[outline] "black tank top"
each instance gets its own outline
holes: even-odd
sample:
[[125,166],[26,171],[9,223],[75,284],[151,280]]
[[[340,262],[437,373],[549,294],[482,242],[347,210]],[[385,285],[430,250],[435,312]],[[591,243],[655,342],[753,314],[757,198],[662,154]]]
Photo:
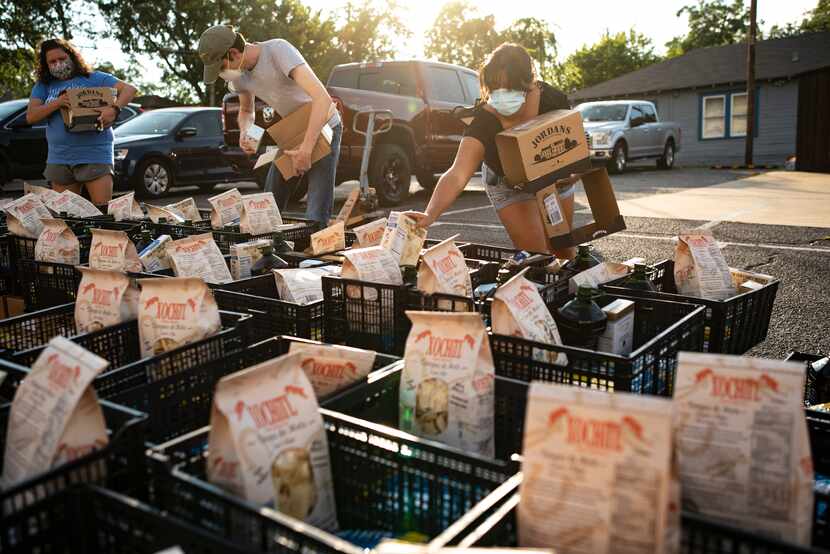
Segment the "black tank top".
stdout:
[[[504,176],[495,141],[495,136],[504,130],[501,122],[496,115],[480,106],[477,110],[473,120],[465,129],[464,136],[474,138],[481,142],[485,149],[484,161],[490,169],[500,177]],[[569,109],[570,107],[567,97],[563,92],[548,84],[540,81],[538,85],[541,89],[539,109],[540,114],[559,109]]]

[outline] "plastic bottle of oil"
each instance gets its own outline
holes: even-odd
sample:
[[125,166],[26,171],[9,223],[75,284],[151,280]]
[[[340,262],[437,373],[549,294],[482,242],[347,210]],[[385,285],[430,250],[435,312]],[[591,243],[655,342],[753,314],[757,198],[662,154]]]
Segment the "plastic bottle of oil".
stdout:
[[569,346],[573,346],[592,350],[596,350],[599,337],[603,334],[607,321],[606,315],[593,299],[598,293],[595,288],[580,286],[577,291],[576,298],[570,301],[556,311],[554,315],[563,343]]
[[579,272],[592,268],[601,262],[591,254],[591,244],[583,244],[578,246],[577,255],[573,262],[573,268]]
[[657,290],[654,284],[649,279],[647,274],[648,266],[644,264],[635,264],[633,273],[628,276],[622,281],[621,286],[631,289],[654,292]]

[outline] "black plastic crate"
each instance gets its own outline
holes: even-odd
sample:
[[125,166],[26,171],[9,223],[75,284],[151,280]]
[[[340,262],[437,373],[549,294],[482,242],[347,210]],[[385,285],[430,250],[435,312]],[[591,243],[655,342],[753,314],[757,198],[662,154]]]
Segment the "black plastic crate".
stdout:
[[319,229],[319,224],[315,221],[309,219],[299,218],[283,218],[284,224],[290,224],[301,223],[304,225],[298,228],[259,235],[223,230],[212,230],[213,237],[221,252],[225,254],[229,253],[231,244],[237,244],[263,238],[273,240],[281,237],[285,240],[294,243],[294,251],[302,251],[310,246],[310,236]]
[[25,259],[18,261],[19,275],[19,281],[26,312],[40,310],[75,301],[78,287],[80,283],[81,275],[74,265],[58,263],[42,262]]
[[827,378],[817,375],[812,366],[813,363],[823,358],[825,356],[814,354],[809,354],[798,352],[791,352],[786,358],[786,360],[800,363],[805,367],[804,402],[805,406],[810,406],[830,402],[830,383]]
[[2,355],[26,366],[32,365],[41,351],[52,338],[58,335],[65,336],[89,350],[107,359],[111,368],[120,367],[140,357],[139,350],[137,324],[135,320],[126,322],[87,333],[79,334],[75,325],[74,315],[75,303],[68,303],[0,321],[0,339],[3,348]]
[[[399,429],[399,389],[403,366],[403,362],[374,376],[364,384],[350,388],[321,401],[320,407],[361,420],[365,423],[382,425],[395,429]],[[521,451],[523,430],[527,400],[528,383],[496,375],[495,384],[495,455],[498,460],[509,461],[512,455]]]
[[[804,547],[744,531],[700,515],[683,512],[681,519],[681,544],[680,553],[685,554],[802,554],[826,552],[825,550]],[[455,545],[466,548],[499,546],[504,547],[514,547],[518,546],[517,537],[516,508],[519,501],[519,494],[513,494],[492,511],[492,515],[481,522],[481,518],[465,529],[457,531],[450,537],[445,537],[440,546]],[[514,490],[519,485],[516,480]]]
[[278,335],[291,335],[296,337],[321,340],[324,332],[324,304],[322,300],[303,305],[296,303],[280,300],[274,276],[269,274],[238,281],[228,285],[218,285],[213,293],[220,308],[232,311],[251,315],[251,341],[257,341]]
[[[491,335],[490,339],[497,374],[527,382],[537,380],[612,391],[620,391],[667,396],[671,397],[677,365],[677,352],[682,351],[701,351],[703,342],[704,307],[691,304],[610,294],[598,299],[601,304],[608,303],[619,297],[635,301],[635,314],[633,348],[631,355],[624,356],[562,345],[552,345],[504,335]],[[555,358],[560,351],[568,356],[568,366],[561,366],[542,360]]]
[[617,294],[623,294],[702,305],[706,307],[705,320],[704,352],[734,354],[742,354],[765,340],[779,283],[779,279],[773,279],[758,290],[741,294],[725,300],[711,300],[678,294],[674,279],[674,261],[666,260],[657,263],[649,274],[649,278],[659,292],[641,291],[624,287],[621,283],[622,279],[601,286],[605,291]]
[[[515,464],[477,457],[385,427],[321,409],[327,431],[339,525],[342,531],[368,531],[394,534],[414,531],[432,538],[460,518],[515,472]],[[276,540],[292,551],[300,551],[311,538],[321,539],[329,546],[325,551],[354,552],[355,545],[339,540],[332,534],[300,524],[296,520],[270,510],[263,510],[207,482],[205,468],[208,427],[157,447],[152,455],[158,468],[165,464],[175,464],[169,473],[159,470],[156,504],[178,517],[203,527],[227,539],[260,552]]]
[[[39,514],[40,504],[46,499],[75,483],[87,482],[104,484],[109,488],[143,497],[147,494],[147,469],[145,461],[145,440],[146,414],[103,400],[101,404],[106,422],[110,442],[105,447],[17,484],[0,492],[0,511],[3,523],[0,527],[0,550],[6,552],[7,545],[17,537],[15,528],[20,525],[29,525]],[[8,421],[12,404],[0,405],[0,452],[5,451]],[[0,369],[26,370],[0,360]]]
[[[86,349],[110,361],[110,365],[95,381],[95,388],[101,398],[113,399],[116,394],[157,381],[169,376],[188,376],[197,382],[200,376],[195,370],[208,364],[223,365],[226,356],[249,346],[248,326],[250,322],[250,316],[228,312],[220,312],[223,327],[217,334],[159,355],[145,358],[141,358],[137,320],[130,321],[89,333],[67,337]],[[17,364],[27,367],[32,365],[52,337],[47,328],[40,330],[42,341],[39,346],[13,354],[11,359]],[[0,398],[9,398],[24,375],[10,371],[0,388]],[[119,397],[117,402],[146,412],[143,404]],[[55,310],[46,310],[29,316],[53,317]],[[73,305],[60,307],[61,310],[75,309]]]
[[153,554],[177,545],[187,553],[214,554],[243,554],[247,551],[229,542],[186,523],[134,498],[96,486],[76,486],[51,497],[26,514],[11,525],[6,535],[15,539],[1,546],[5,554],[28,554],[32,552],[43,552],[69,554]]
[[0,236],[0,295],[16,294],[17,290],[17,269],[15,264],[13,236],[4,231]]
[[[501,264],[511,259],[521,251],[513,248],[503,247],[473,243],[460,244],[459,248],[465,257],[495,262]],[[554,260],[554,256],[547,254],[549,259],[539,264],[539,266]]]
[[339,343],[402,356],[411,324],[405,314],[406,310],[447,311],[471,312],[476,310],[472,299],[459,296],[440,294],[426,295],[406,285],[390,285],[325,276],[322,280],[325,308],[325,325],[324,334],[326,342]]

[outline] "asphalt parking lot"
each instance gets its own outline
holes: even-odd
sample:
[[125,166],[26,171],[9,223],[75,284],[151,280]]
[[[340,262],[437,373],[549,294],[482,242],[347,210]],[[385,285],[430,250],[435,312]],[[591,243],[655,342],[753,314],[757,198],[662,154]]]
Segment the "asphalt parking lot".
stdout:
[[[626,217],[627,230],[598,240],[593,244],[598,253],[608,260],[623,260],[639,255],[651,263],[673,257],[673,237],[681,230],[704,225],[711,229],[722,245],[728,262],[734,267],[773,275],[781,280],[767,340],[750,351],[751,355],[782,358],[791,350],[816,353],[830,352],[830,334],[827,322],[830,317],[830,296],[827,285],[830,274],[830,228],[766,224],[693,220],[674,218]],[[612,178],[618,200],[623,201],[738,182],[753,177],[757,172],[693,168],[662,171],[643,166]],[[428,232],[431,237],[442,239],[459,233],[461,240],[507,246],[510,242],[487,198],[480,181],[475,178],[454,205]],[[207,197],[235,185],[245,194],[259,190],[254,182],[220,185],[212,194],[203,194],[195,187],[174,190],[166,204],[193,195],[200,207],[208,207]],[[413,179],[410,198],[399,209],[423,210],[429,197]],[[585,196],[577,191],[577,220],[590,217]],[[349,181],[336,188],[336,203],[338,208],[350,190],[359,185]],[[301,203],[289,206],[289,212],[300,214],[305,209]],[[672,196],[666,196],[667,203],[672,203]],[[830,192],[830,175],[826,187]]]

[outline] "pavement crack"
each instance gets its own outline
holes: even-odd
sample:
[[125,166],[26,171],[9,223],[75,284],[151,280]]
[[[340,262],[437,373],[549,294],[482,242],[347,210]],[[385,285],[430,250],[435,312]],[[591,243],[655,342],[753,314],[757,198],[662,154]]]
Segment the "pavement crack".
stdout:
[[764,266],[769,265],[776,261],[777,257],[777,254],[774,254],[770,256],[769,255],[766,261],[761,262],[754,264],[749,265],[744,268],[747,272]]

